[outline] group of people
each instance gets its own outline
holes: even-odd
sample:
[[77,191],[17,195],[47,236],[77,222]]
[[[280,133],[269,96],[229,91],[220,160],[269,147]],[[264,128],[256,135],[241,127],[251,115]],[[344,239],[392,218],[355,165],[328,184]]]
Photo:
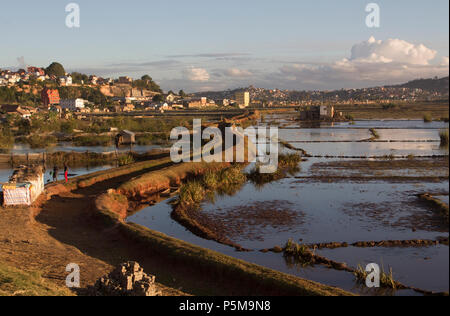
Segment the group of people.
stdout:
[[[57,165],[55,165],[53,169],[53,181],[56,182],[58,181],[58,177],[59,169]],[[64,165],[64,173],[65,181],[67,184],[68,180],[68,166],[66,165]]]

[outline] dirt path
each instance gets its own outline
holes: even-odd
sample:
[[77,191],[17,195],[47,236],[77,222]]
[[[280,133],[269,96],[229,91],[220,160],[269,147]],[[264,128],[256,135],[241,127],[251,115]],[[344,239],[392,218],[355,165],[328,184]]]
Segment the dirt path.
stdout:
[[[100,277],[110,272],[114,266],[126,261],[133,260],[141,262],[148,273],[158,275],[154,270],[161,271],[162,265],[155,269],[155,263],[144,260],[145,250],[136,248],[114,231],[105,231],[98,227],[89,216],[90,206],[95,197],[109,188],[115,187],[137,175],[151,170],[147,170],[112,179],[77,191],[62,193],[42,203],[40,207],[26,208],[0,208],[0,262],[27,271],[39,271],[43,277],[63,286],[67,275],[65,268],[70,263],[77,263],[80,267],[82,288],[92,285]],[[182,295],[185,293],[160,285],[164,295]],[[166,276],[165,283],[170,283]],[[80,294],[86,293],[81,289]]]

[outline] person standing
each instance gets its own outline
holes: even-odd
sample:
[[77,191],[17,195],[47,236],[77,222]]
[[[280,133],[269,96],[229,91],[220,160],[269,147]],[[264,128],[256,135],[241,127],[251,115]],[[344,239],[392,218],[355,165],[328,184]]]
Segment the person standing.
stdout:
[[55,165],[53,169],[53,182],[57,182],[58,181],[57,179],[59,170],[58,169],[57,165]]
[[65,181],[67,184],[68,180],[68,167],[65,163],[64,170]]

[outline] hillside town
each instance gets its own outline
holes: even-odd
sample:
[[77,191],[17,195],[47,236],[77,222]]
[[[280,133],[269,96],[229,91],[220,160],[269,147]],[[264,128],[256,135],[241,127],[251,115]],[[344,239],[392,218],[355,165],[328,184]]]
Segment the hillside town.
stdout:
[[430,79],[438,88],[427,89],[408,85],[390,86],[356,89],[345,89],[333,91],[298,91],[257,88],[253,86],[233,90],[187,94],[182,89],[177,93],[170,91],[164,93],[151,77],[146,75],[136,80],[124,75],[115,79],[77,73],[67,73],[59,63],[53,63],[47,68],[30,66],[26,69],[12,70],[0,70],[0,105],[3,114],[16,114],[26,119],[38,112],[52,111],[63,117],[74,116],[82,119],[86,113],[124,113],[152,111],[165,112],[163,111],[190,109],[209,109],[229,107],[242,108],[250,107],[254,108],[323,105],[323,103],[356,105],[361,104],[386,104],[394,102],[409,102],[443,100],[448,99],[448,77]]

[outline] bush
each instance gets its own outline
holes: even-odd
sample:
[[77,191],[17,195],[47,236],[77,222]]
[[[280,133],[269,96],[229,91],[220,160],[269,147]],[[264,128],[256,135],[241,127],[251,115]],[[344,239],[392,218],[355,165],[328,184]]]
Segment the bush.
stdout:
[[32,135],[26,139],[26,141],[30,146],[32,148],[46,148],[57,145],[57,138],[53,136],[46,136]]
[[433,120],[432,116],[430,115],[432,114],[425,114],[423,120],[424,118],[424,122],[427,123],[431,123]]

